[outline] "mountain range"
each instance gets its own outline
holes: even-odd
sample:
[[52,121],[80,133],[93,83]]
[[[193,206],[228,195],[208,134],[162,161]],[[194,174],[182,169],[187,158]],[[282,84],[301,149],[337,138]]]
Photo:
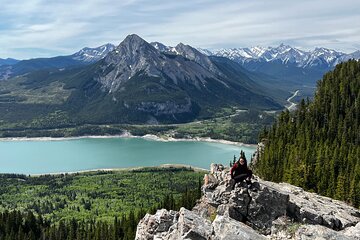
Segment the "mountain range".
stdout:
[[[267,75],[289,83],[291,89],[301,86],[305,84],[314,87],[323,74],[333,69],[338,63],[346,61],[350,59],[360,59],[360,52],[359,50],[349,54],[321,47],[315,49],[311,51],[305,51],[285,44],[281,44],[276,47],[261,47],[259,46],[247,48],[225,48],[211,51],[211,50],[200,48],[195,49],[204,55],[211,56],[225,57],[238,63],[248,71],[259,73],[263,73]],[[115,45],[108,43],[95,48],[90,48],[86,47],[71,55],[48,58],[38,58],[26,60],[6,59],[0,59],[0,80],[23,74],[31,71],[49,68],[66,68],[94,63],[105,57],[108,53],[115,49]],[[150,42],[151,45],[163,53],[181,55],[178,51],[176,47],[167,46],[159,42]]]
[[55,69],[59,69],[72,68],[83,65],[87,65],[98,61],[104,57],[111,51],[116,47],[111,44],[105,44],[95,48],[90,48],[86,47],[75,53],[71,55],[65,56],[60,56],[49,58],[37,58],[25,60],[7,59],[0,59],[0,80],[2,80],[17,76],[34,71],[51,68]]
[[360,51],[356,51],[352,53],[348,54],[325,48],[316,48],[312,51],[304,51],[281,43],[278,47],[267,47],[235,48],[216,50],[212,52],[208,50],[203,50],[202,52],[207,55],[223,56],[240,63],[252,61],[265,62],[270,62],[279,61],[284,64],[294,64],[298,67],[305,68],[334,68],[338,63],[346,61],[352,58],[360,58]]
[[55,118],[52,114],[61,112],[62,120],[68,123],[170,123],[183,122],[212,117],[221,109],[232,107],[247,109],[273,110],[282,109],[291,90],[301,90],[303,96],[312,96],[316,82],[325,73],[338,63],[353,58],[360,58],[360,51],[347,54],[323,48],[317,48],[313,51],[304,51],[282,44],[277,47],[261,47],[226,49],[211,51],[204,49],[197,49],[182,43],[172,47],[156,42],[149,43],[134,34],[128,36],[117,46],[106,44],[96,48],[84,48],[72,55],[24,60],[8,60],[8,64],[0,66],[0,107],[2,111],[1,121],[31,121],[48,117]]
[[17,121],[31,121],[41,125],[46,121],[56,125],[61,124],[104,123],[170,123],[183,122],[212,117],[221,109],[231,107],[273,110],[282,109],[285,97],[290,93],[280,90],[272,91],[256,81],[257,74],[250,74],[237,63],[226,58],[214,56],[206,56],[190,46],[181,43],[173,48],[176,54],[159,50],[135,34],[127,36],[115,49],[110,44],[100,49],[85,49],[73,55],[46,59],[35,59],[21,61],[15,65],[7,66],[10,70],[7,79],[0,82],[0,109],[2,113],[1,120],[10,122]]
[[[259,47],[261,46],[246,48],[233,48],[214,50],[213,51],[201,48],[196,49],[207,56],[216,56],[225,57],[238,63],[247,70],[252,72],[261,73],[274,77],[279,81],[285,81],[293,89],[295,88],[304,90],[308,87],[314,88],[316,86],[316,82],[327,72],[333,69],[338,63],[346,61],[350,59],[360,59],[360,52],[359,50],[349,54],[321,47],[320,48],[316,48],[312,51],[305,51],[285,44],[281,44],[276,47]],[[151,43],[160,50],[170,52],[176,53],[174,47],[169,47],[157,42]],[[312,95],[313,91],[314,90],[306,91]]]
[[[269,47],[265,48],[261,47],[225,49],[218,50],[207,54],[226,57],[239,63],[245,68],[250,71],[259,72],[270,75],[299,86],[296,87],[302,89],[304,85],[315,87],[318,80],[327,72],[333,69],[338,63],[346,61],[350,59],[360,59],[360,51],[356,51],[352,53],[348,54],[325,48],[316,48],[312,51],[304,51],[287,45],[281,44],[277,47]],[[296,84],[301,83],[302,85]]]

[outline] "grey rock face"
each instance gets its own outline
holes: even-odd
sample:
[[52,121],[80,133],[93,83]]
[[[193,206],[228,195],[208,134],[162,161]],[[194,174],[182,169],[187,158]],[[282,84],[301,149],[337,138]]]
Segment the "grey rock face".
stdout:
[[303,225],[297,230],[295,234],[294,239],[299,240],[318,240],[322,239],[331,240],[347,240],[354,239],[353,237],[349,237],[341,233],[320,225]]
[[211,61],[208,56],[205,55],[201,53],[197,50],[188,45],[185,45],[181,43],[175,47],[177,53],[185,57],[186,58],[191,60],[195,62],[212,72],[216,74],[221,75],[220,71],[217,68]]
[[217,75],[222,75],[222,74],[219,70],[212,62],[208,56],[213,54],[206,54],[206,52],[199,51],[199,50],[188,45],[186,45],[182,43],[180,43],[174,47],[166,46],[164,44],[157,42],[155,42],[150,43],[150,44],[160,51],[169,54],[180,55],[188,59],[197,63],[203,67]]
[[356,226],[349,227],[344,230],[343,229],[343,234],[346,236],[350,237],[357,240],[360,240],[360,222],[356,224]]
[[212,239],[217,240],[240,240],[238,239],[251,240],[255,239],[260,240],[265,240],[266,238],[258,233],[250,227],[241,222],[235,220],[229,217],[224,216],[220,216],[218,215],[212,224],[214,229],[214,234]]
[[122,85],[137,74],[142,73],[149,77],[153,77],[163,79],[170,79],[173,83],[178,84],[178,82],[185,82],[194,86],[199,89],[206,87],[206,78],[217,79],[217,76],[195,62],[180,56],[169,57],[161,52],[153,46],[138,36],[134,34],[128,36],[111,52],[106,56],[97,74],[98,75],[97,80],[102,83],[104,90],[111,92],[118,90]]
[[[360,239],[360,211],[344,203],[312,193],[305,192],[303,189],[284,183],[277,184],[254,177],[251,191],[244,182],[235,184],[229,175],[229,170],[220,165],[212,164],[210,173],[205,176],[205,183],[202,188],[203,196],[192,211],[182,208],[178,214],[165,214],[178,217],[174,217],[169,220],[165,217],[156,224],[149,224],[150,219],[159,219],[158,213],[152,217],[147,215],[138,225],[137,239],[149,239],[149,235],[153,239],[175,239],[208,239],[212,240],[225,239],[265,239],[264,234],[269,239],[296,239],[300,240],[311,239]],[[215,219],[211,224],[210,219]]]
[[164,239],[172,240],[181,239],[191,239],[195,240],[199,239],[199,240],[203,239],[205,240],[210,239],[212,232],[212,227],[210,221],[199,216],[194,212],[188,210],[182,207],[179,212],[179,218],[177,223],[170,228],[169,233]]
[[255,192],[250,192],[251,200],[248,206],[248,212],[247,217],[252,226],[268,234],[270,233],[270,229],[274,220],[281,216],[286,215],[286,210],[289,203],[289,196],[266,186],[260,183],[260,187],[259,191]]
[[301,188],[285,183],[278,184],[265,181],[259,181],[261,185],[270,187],[283,194],[289,195],[289,203],[287,207],[287,211],[288,215],[301,222],[315,224],[319,224],[336,230],[340,230],[354,225],[360,221],[360,211],[341,202],[327,197],[320,196],[314,193],[310,193],[305,191]]
[[136,238],[137,240],[157,239],[157,238],[161,239],[162,235],[168,231],[171,225],[172,225],[177,222],[178,216],[179,218],[179,213],[176,212],[171,210],[172,211],[167,211],[166,209],[162,209],[157,211],[154,215],[146,214],[144,218],[140,221],[137,227]]

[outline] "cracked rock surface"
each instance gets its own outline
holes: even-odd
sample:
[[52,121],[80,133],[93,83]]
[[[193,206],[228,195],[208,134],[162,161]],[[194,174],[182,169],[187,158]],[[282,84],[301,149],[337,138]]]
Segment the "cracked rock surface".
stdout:
[[203,239],[207,240],[234,239],[344,239],[360,239],[360,211],[342,202],[307,192],[300,188],[286,183],[276,183],[264,181],[257,177],[253,178],[252,189],[248,189],[245,183],[234,184],[229,175],[229,170],[221,165],[212,164],[210,174],[205,175],[205,183],[202,188],[203,196],[198,203],[191,211],[181,207],[179,212],[162,209],[157,211],[154,215],[147,214],[139,223],[137,228],[136,239]]

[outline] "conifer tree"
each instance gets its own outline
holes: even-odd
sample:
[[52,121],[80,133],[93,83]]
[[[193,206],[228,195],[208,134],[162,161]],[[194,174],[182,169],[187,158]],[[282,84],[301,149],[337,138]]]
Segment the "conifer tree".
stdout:
[[299,103],[296,111],[292,112],[286,111],[282,112],[272,127],[268,131],[263,131],[259,137],[266,142],[265,151],[255,165],[255,172],[265,179],[273,181],[285,181],[300,186],[307,190],[312,190],[324,195],[349,202],[359,208],[360,184],[360,86],[360,61],[350,60],[345,63],[338,64],[334,70],[328,73],[318,82],[315,96],[313,100],[303,100]]

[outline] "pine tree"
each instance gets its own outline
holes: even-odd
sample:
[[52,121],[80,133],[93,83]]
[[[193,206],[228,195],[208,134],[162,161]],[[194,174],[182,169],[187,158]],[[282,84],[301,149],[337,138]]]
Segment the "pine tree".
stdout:
[[279,115],[278,119],[270,129],[262,132],[259,137],[266,142],[265,150],[261,157],[254,166],[256,173],[267,180],[276,181],[285,181],[302,187],[308,190],[312,190],[324,195],[347,201],[357,207],[359,204],[360,164],[360,62],[353,60],[344,63],[338,64],[332,72],[327,73],[317,85],[317,90],[313,101],[303,100],[298,104],[298,109],[293,112],[285,111]]

